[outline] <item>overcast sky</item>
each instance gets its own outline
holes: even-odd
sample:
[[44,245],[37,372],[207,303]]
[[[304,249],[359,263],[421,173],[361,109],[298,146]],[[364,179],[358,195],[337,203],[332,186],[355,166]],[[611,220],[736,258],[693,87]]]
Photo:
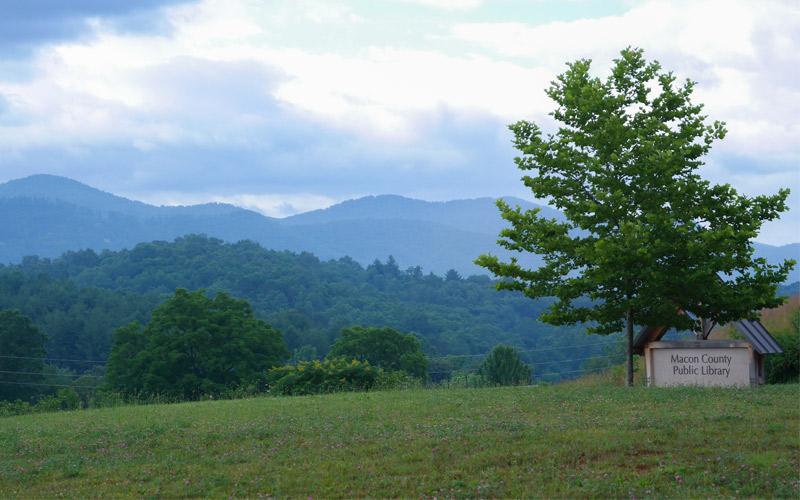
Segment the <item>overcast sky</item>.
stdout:
[[728,182],[746,194],[774,193],[780,187],[792,187],[791,212],[766,228],[758,240],[777,244],[800,241],[800,2],[734,1],[435,0],[336,1],[160,0],[0,0],[0,182],[37,173],[64,175],[114,193],[157,204],[226,201],[279,217],[367,194],[391,193],[431,200],[507,195],[527,196],[514,165],[507,124],[523,118],[549,125],[547,114],[553,107],[543,91],[569,60],[591,57],[599,75],[625,45],[639,46],[668,69],[699,82],[695,100],[704,103],[709,117],[727,122],[730,134],[716,146],[702,173],[714,182]]

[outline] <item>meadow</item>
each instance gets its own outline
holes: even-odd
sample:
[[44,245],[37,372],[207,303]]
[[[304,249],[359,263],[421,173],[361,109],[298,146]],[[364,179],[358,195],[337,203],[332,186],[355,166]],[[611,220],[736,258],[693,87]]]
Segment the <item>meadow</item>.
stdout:
[[800,385],[767,386],[745,390],[684,388],[663,389],[584,384],[567,385],[470,389],[424,389],[298,397],[262,397],[250,399],[123,407],[0,418],[0,497],[274,497],[531,497],[764,496],[797,497],[800,493]]

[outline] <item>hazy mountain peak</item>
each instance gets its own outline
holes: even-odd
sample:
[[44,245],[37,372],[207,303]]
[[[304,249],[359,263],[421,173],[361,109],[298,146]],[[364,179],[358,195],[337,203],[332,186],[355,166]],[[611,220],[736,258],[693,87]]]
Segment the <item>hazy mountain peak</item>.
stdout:
[[[490,234],[495,237],[506,224],[495,205],[497,199],[489,197],[443,201],[427,201],[396,195],[375,195],[346,201],[327,208],[294,215],[283,219],[284,223],[290,225],[302,225],[361,220],[396,220],[415,221],[435,223],[475,233]],[[511,205],[519,205],[524,209],[540,208],[544,216],[562,218],[561,214],[550,208],[535,204],[518,198],[504,197]]]
[[[199,205],[158,207],[116,196],[63,177],[48,175],[37,175],[0,184],[0,263],[17,261],[25,255],[56,256],[67,250],[91,248],[96,250],[130,248],[138,243],[156,240],[170,240],[188,234],[204,234],[232,242],[248,239],[275,250],[308,251],[324,259],[348,256],[363,264],[393,255],[402,266],[420,265],[426,270],[443,273],[452,268],[465,275],[484,271],[472,263],[480,253],[493,252],[504,258],[510,256],[496,245],[499,232],[509,224],[500,217],[494,198],[488,197],[447,201],[425,201],[398,195],[369,196],[343,202],[325,209],[308,212],[277,220],[233,205],[213,203]],[[800,244],[773,247],[756,243],[756,254],[774,262],[799,255]],[[564,218],[558,211],[519,198],[503,197],[508,203],[525,209],[540,208],[544,217]],[[525,266],[539,262],[533,256],[523,256]],[[791,279],[796,281],[799,271],[794,270]]]
[[[67,177],[49,174],[35,174],[33,175],[9,181],[0,185],[0,192],[44,192],[47,190],[67,190],[104,192],[75,180]],[[115,196],[108,193],[104,193],[110,196]]]
[[47,174],[39,174],[10,181],[0,185],[0,198],[30,198],[65,202],[79,207],[92,209],[103,212],[114,212],[142,214],[150,213],[155,208],[142,202],[127,199],[95,188],[69,178]]
[[37,174],[26,177],[9,181],[0,185],[0,197],[6,198],[15,197],[23,197],[55,199],[59,195],[93,192],[103,192],[69,178],[47,174]]

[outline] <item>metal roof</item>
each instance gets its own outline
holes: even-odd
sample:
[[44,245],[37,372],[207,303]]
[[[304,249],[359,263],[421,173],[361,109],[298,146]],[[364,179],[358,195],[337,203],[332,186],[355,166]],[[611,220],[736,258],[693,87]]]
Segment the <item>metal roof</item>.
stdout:
[[740,320],[733,323],[736,328],[753,346],[756,351],[761,354],[778,354],[783,353],[782,348],[759,321]]
[[[733,323],[734,327],[744,336],[746,340],[752,344],[754,350],[760,354],[779,354],[784,352],[780,346],[759,321],[740,320]],[[641,330],[634,340],[634,352],[642,355],[645,345],[651,342],[660,340],[668,330],[665,326],[648,326]]]
[[633,348],[634,352],[638,354],[643,354],[645,345],[651,342],[660,340],[666,333],[668,329],[663,326],[658,326],[654,327],[646,327],[642,329],[634,339]]

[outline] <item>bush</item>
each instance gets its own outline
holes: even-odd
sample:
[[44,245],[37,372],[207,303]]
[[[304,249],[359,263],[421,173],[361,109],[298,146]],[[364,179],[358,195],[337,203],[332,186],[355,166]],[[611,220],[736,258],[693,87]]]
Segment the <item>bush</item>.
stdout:
[[405,334],[390,328],[364,327],[355,326],[350,328],[343,329],[340,336],[332,346],[327,357],[334,358],[341,357],[366,361],[375,366],[391,371],[401,370],[414,377],[423,379],[427,378],[427,368],[428,362],[418,338],[412,334]]
[[518,385],[529,384],[531,380],[531,369],[521,361],[517,352],[513,347],[502,345],[497,345],[485,359],[479,370],[479,374],[486,378],[489,383],[495,385]]
[[267,380],[269,391],[275,394],[290,395],[301,395],[348,391],[371,390],[376,384],[382,370],[372,366],[368,362],[355,360],[349,361],[344,358],[332,358],[330,359],[300,362],[296,365],[288,365],[271,369],[267,375]]
[[88,402],[87,407],[92,408],[105,408],[122,406],[128,404],[128,402],[124,396],[120,393],[106,389],[98,389],[93,392]]
[[481,375],[480,373],[458,372],[453,372],[450,377],[441,381],[437,385],[438,387],[451,389],[462,388],[479,388],[492,386],[493,384],[489,383],[485,376]]
[[795,332],[785,332],[776,334],[775,338],[782,348],[784,352],[778,355],[773,355],[767,356],[765,361],[766,375],[766,382],[770,384],[799,382],[800,378],[800,333]]
[[402,371],[392,371],[380,370],[378,377],[373,389],[380,390],[410,389],[423,387],[423,382],[421,379],[413,377]]
[[37,412],[52,412],[64,410],[74,410],[82,408],[81,396],[72,388],[60,388],[55,396],[48,396],[44,397],[37,402],[35,406]]
[[18,400],[14,401],[4,401],[0,400],[0,417],[4,417],[27,414],[36,412],[36,407],[25,401]]

